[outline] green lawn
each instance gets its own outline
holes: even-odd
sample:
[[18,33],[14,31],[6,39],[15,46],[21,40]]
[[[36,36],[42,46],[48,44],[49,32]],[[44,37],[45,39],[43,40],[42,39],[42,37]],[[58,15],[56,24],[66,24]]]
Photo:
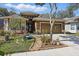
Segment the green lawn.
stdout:
[[70,35],[79,36],[79,32],[72,34],[68,34]]
[[13,53],[22,52],[28,51],[28,50],[31,45],[33,41],[34,40],[23,40],[23,38],[18,36],[19,37],[15,37],[15,39],[8,42],[3,43],[5,44],[0,45],[0,51],[4,52],[5,54],[9,54]]

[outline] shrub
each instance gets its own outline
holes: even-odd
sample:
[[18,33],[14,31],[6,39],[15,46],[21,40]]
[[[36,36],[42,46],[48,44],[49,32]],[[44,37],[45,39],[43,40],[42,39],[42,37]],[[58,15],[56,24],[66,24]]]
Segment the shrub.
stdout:
[[9,41],[9,35],[7,33],[5,36],[5,40],[8,41]]
[[41,37],[41,41],[45,44],[50,44],[50,36],[44,35]]
[[5,34],[11,35],[10,34],[10,32],[2,30],[1,29],[0,34],[1,36],[5,36]]
[[5,33],[2,29],[0,32],[1,37],[2,36],[6,35],[5,34]]
[[[2,55],[4,54],[2,53],[7,54],[16,53],[21,52],[25,52],[29,50],[29,48],[31,45],[33,41],[34,40],[30,40],[22,41],[22,38],[20,37],[15,37],[14,40],[9,41],[11,42],[6,42],[0,46],[0,48],[1,54],[0,55]],[[18,40],[19,44],[17,44],[15,40]]]
[[0,40],[0,45],[4,43],[5,41],[4,40]]
[[0,55],[3,56],[6,54],[2,51],[0,51]]
[[10,35],[10,32],[7,31],[4,33]]

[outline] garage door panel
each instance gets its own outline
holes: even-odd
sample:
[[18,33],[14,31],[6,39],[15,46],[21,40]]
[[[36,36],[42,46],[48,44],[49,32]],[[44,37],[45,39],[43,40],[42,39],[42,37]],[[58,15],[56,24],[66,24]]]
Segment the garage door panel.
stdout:
[[47,24],[43,23],[41,25],[41,32],[44,33],[50,33],[50,24],[45,23]]
[[[44,33],[50,33],[50,24],[46,23],[41,23],[41,32]],[[52,27],[52,32],[55,33],[61,33],[62,31],[61,24],[54,24],[53,29]]]

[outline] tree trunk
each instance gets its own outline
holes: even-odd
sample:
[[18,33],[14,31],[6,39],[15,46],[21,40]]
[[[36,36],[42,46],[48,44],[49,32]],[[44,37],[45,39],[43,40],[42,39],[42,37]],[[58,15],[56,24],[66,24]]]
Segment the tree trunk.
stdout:
[[55,19],[52,21],[50,18],[50,43],[53,43],[53,32],[52,32],[55,21]]
[[[56,4],[54,4],[53,3],[53,7],[52,4],[51,3],[49,3],[51,11],[50,9],[50,13],[49,15],[50,19],[50,43],[53,44],[53,35],[52,31],[55,20],[56,7]],[[54,17],[52,21],[52,12],[53,10],[54,9],[53,17]],[[52,7],[54,8],[53,9],[52,8]]]

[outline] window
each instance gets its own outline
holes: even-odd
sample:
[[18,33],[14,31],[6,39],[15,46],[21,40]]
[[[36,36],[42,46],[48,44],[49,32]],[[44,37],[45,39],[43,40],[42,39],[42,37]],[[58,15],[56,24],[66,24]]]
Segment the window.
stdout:
[[75,29],[74,24],[71,24],[71,30],[74,30]]
[[77,25],[77,30],[79,30],[79,25]]

